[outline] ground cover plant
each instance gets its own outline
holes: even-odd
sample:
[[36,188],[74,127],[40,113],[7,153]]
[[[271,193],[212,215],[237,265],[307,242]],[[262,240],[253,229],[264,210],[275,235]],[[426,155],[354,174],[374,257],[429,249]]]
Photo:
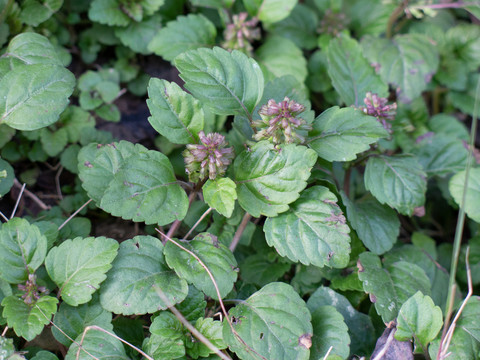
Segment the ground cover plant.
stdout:
[[0,359],[270,359],[480,359],[480,174],[476,122],[480,84],[480,5],[477,1],[330,0],[62,0],[0,0]]

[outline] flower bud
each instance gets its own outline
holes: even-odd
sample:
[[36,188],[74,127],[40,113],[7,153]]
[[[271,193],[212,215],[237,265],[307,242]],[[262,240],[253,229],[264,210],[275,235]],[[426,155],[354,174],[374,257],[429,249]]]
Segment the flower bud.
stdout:
[[238,50],[243,52],[248,55],[251,55],[253,49],[250,42],[260,38],[260,29],[256,27],[258,23],[258,19],[254,18],[248,21],[246,21],[248,14],[249,13],[244,12],[232,16],[233,22],[234,23],[228,24],[224,32],[224,37],[225,41],[222,43],[222,47],[229,50]]
[[395,117],[397,107],[396,103],[387,105],[388,98],[380,98],[376,93],[367,92],[364,102],[366,106],[360,108],[368,115],[376,117],[377,119],[383,126],[387,131],[392,132],[391,125],[388,121],[393,121]]

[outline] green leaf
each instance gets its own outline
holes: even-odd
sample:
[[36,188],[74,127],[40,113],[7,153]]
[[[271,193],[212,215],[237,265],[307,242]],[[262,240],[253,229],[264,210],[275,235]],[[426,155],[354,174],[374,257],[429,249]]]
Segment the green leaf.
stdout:
[[256,53],[258,61],[263,71],[266,80],[271,81],[280,76],[291,75],[295,77],[299,83],[304,83],[308,73],[306,60],[301,49],[296,44],[290,40],[280,36],[272,36],[265,41],[262,46],[257,49]]
[[0,277],[10,283],[15,284],[19,284],[27,280],[29,273],[33,273],[43,262],[45,258],[47,249],[47,240],[45,236],[41,234],[39,228],[34,225],[29,224],[27,220],[18,218],[14,218],[3,224],[0,230]]
[[35,0],[26,0],[22,7],[22,12],[20,13],[19,20],[28,25],[37,26],[43,22],[49,19],[54,13],[60,9],[63,3],[63,0],[43,0],[39,1]]
[[68,133],[63,127],[53,132],[48,129],[44,128],[39,132],[41,133],[40,138],[42,145],[43,150],[51,157],[57,156],[66,146],[68,142]]
[[264,228],[267,243],[275,248],[281,256],[286,256],[293,261],[299,261],[306,265],[314,265],[320,267],[326,266],[338,268],[344,268],[349,262],[350,245],[349,228],[341,210],[337,204],[337,197],[324,186],[314,186],[302,192],[300,198],[290,206],[288,211],[276,217],[267,218]]
[[7,320],[8,327],[13,328],[17,336],[22,337],[29,341],[33,340],[37,335],[41,333],[45,325],[49,323],[51,317],[57,310],[58,299],[50,296],[43,296],[30,306],[25,303],[22,299],[14,295],[12,295],[3,299],[1,304],[4,308],[2,314]]
[[477,90],[477,85],[480,78],[480,74],[473,73],[469,75],[467,86],[466,90],[462,92],[454,91],[450,91],[448,94],[448,98],[455,107],[468,114],[474,117],[475,105],[478,101]]
[[432,77],[436,72],[439,62],[438,52],[435,45],[433,45],[429,38],[422,34],[404,34],[402,35],[396,35],[392,40],[367,36],[362,41],[362,45],[366,56],[370,63],[377,63],[380,67],[380,76],[386,82],[394,86],[399,100],[407,103],[418,97],[426,88]]
[[95,329],[90,329],[86,333],[82,343],[82,348],[79,352],[78,345],[82,339],[83,334],[78,336],[68,350],[68,352],[65,357],[65,360],[90,360],[94,357],[100,359],[131,360],[126,354],[124,346],[121,341],[102,331]]
[[326,110],[315,119],[313,123],[313,128],[309,133],[307,140],[308,145],[321,157],[329,161],[350,161],[356,159],[358,154],[369,149],[371,144],[375,143],[381,138],[387,137],[388,133],[378,121],[374,117],[366,115],[360,110],[351,107],[345,108],[340,108],[335,106]]
[[121,26],[127,26],[132,20],[121,10],[120,3],[116,0],[93,0],[90,5],[88,13],[90,20],[103,24],[114,26],[114,25]]
[[469,140],[469,133],[464,123],[459,121],[458,119],[451,115],[441,113],[435,115],[431,117],[428,124],[431,130],[435,133],[441,135],[447,135],[452,136],[459,139],[467,141]]
[[370,299],[374,304],[377,312],[385,323],[394,319],[397,315],[401,305],[410,297],[418,291],[430,296],[430,281],[425,273],[425,271],[416,264],[404,261],[399,261],[392,264],[388,268],[383,268],[379,257],[370,252],[363,252],[359,258],[359,271],[358,275],[363,284],[364,291],[370,294]]
[[344,6],[342,9],[349,21],[349,29],[354,30],[353,32],[360,38],[367,34],[377,36],[385,32],[390,15],[393,13],[397,5],[396,3],[387,3],[382,0],[348,0],[348,6]]
[[57,247],[51,249],[45,261],[45,265],[50,278],[59,286],[59,292],[66,303],[72,306],[76,306],[90,301],[94,292],[98,289],[100,283],[104,281],[106,277],[106,272],[112,267],[111,263],[117,254],[118,246],[118,242],[114,239],[103,237],[92,237],[82,238],[78,237],[72,240],[67,240]]
[[[112,312],[126,315],[152,313],[166,308],[180,302],[187,296],[188,288],[186,281],[176,276],[175,272],[167,267],[163,253],[164,248],[161,241],[151,236],[137,236],[120,244],[119,253],[112,264],[112,268],[107,274],[107,279],[102,285],[100,293],[102,307]],[[157,290],[162,291],[168,300],[167,304],[158,296]]]
[[244,262],[240,264],[240,272],[242,280],[246,283],[252,283],[261,286],[267,285],[267,284],[278,280],[291,268],[291,264],[286,262],[276,261],[280,257],[276,256],[272,259],[271,254],[266,254],[263,253],[259,254],[254,254],[247,257]]
[[[200,317],[195,323],[195,328],[211,342],[216,347],[221,350],[226,348],[227,346],[223,339],[222,330],[222,321],[215,321],[211,318],[206,318]],[[196,360],[199,357],[207,357],[214,352],[207,347],[204,343],[190,337],[185,338],[187,339],[186,346],[187,354]]]
[[157,55],[162,56],[166,61],[171,61],[179,55],[189,50],[207,47],[212,47],[215,43],[217,32],[214,24],[201,14],[190,14],[187,16],[178,16],[175,20],[170,22],[154,36],[148,46],[149,50]]
[[419,162],[422,166],[428,176],[437,176],[444,177],[453,173],[460,171],[465,168],[468,156],[468,152],[461,140],[449,135],[439,134],[432,137],[428,137],[421,141],[412,151],[417,157]]
[[253,110],[261,98],[264,85],[263,75],[259,66],[253,59],[238,51],[229,52],[223,49],[216,47],[212,49],[201,49],[188,51],[178,56],[175,60],[175,65],[180,72],[180,76],[185,82],[185,88],[212,110],[215,114],[224,115],[241,114],[250,117]]
[[[472,168],[469,173],[468,182],[465,199],[464,209],[467,215],[476,222],[480,223],[480,168]],[[465,187],[466,175],[466,171],[461,171],[452,177],[449,182],[449,190],[455,201],[460,206],[462,205],[463,193]]]
[[[312,342],[311,359],[323,359],[327,353],[334,355],[334,354],[338,355],[343,359],[348,357],[350,350],[350,338],[348,333],[348,329],[341,314],[333,306],[325,305],[317,308],[312,313],[312,319],[313,333]],[[332,348],[329,352],[330,346]]]
[[300,192],[307,186],[306,181],[310,175],[310,171],[316,161],[317,156],[313,150],[291,144],[281,146],[277,149],[267,141],[259,141],[252,148],[241,153],[234,161],[234,170],[239,204],[249,213],[256,218],[262,215],[273,217],[288,210],[288,205],[298,199]]
[[112,331],[113,327],[111,323],[112,319],[112,314],[101,307],[97,297],[95,297],[91,302],[74,307],[69,305],[65,302],[61,304],[58,311],[55,315],[53,321],[57,327],[52,327],[52,333],[56,340],[68,348],[72,344],[72,340],[66,337],[65,334],[74,339],[81,335],[86,326],[97,325],[108,331]]
[[[230,250],[224,245],[218,242],[215,236],[208,233],[203,233],[196,236],[193,240],[186,242],[182,242],[181,245],[191,251],[202,261],[212,274],[217,284],[221,297],[224,298],[232,289],[237,277],[237,264],[235,258]],[[174,269],[178,276],[192,284],[207,295],[218,300],[218,297],[213,283],[209,275],[204,268],[193,256],[169,241],[165,246],[164,253],[168,266]]]
[[180,303],[175,306],[182,314],[187,320],[193,323],[200,317],[204,316],[207,303],[206,302],[204,293],[198,290],[192,285],[190,285],[187,297]]
[[151,54],[151,50],[149,50],[149,44],[157,33],[161,26],[161,18],[159,14],[139,22],[133,22],[125,27],[120,27],[115,29],[115,35],[119,38],[123,45],[127,46],[135,52],[140,54],[147,55]]
[[75,83],[75,79],[72,73],[61,66],[48,64],[35,64],[29,65],[19,66],[6,74],[0,81],[0,122],[3,122],[13,128],[20,130],[36,130],[40,128],[45,127],[57,121],[60,114],[68,104],[68,98],[72,94]]
[[425,201],[426,183],[426,175],[415,157],[404,155],[388,156],[380,155],[382,156],[370,157],[367,163],[364,179],[366,189],[370,191],[377,199],[380,203],[389,205],[402,214],[407,215],[412,215],[415,208],[423,205]]
[[364,99],[367,92],[375,93],[382,97],[388,97],[388,86],[381,80],[380,76],[376,74],[374,69],[365,58],[361,48],[357,41],[347,36],[340,36],[330,41],[327,49],[328,65],[328,73],[336,90],[344,102],[348,106],[353,105],[357,107],[364,105]]
[[236,188],[236,184],[229,178],[222,178],[218,179],[212,180],[207,180],[207,181],[202,188],[204,199],[207,204],[221,214],[228,218],[232,215],[237,197]]
[[155,78],[151,78],[148,87],[149,100],[147,98],[147,104],[152,115],[148,119],[153,128],[162,135],[166,137],[172,142],[178,144],[183,144],[196,143],[198,140],[198,132],[202,130],[204,126],[204,113],[200,103],[192,96],[184,91],[175,83]]
[[[291,286],[285,283],[274,282],[267,285],[233,308],[229,312],[235,330],[242,339],[257,353],[269,359],[285,359],[308,360],[310,352],[306,344],[312,335],[311,315],[304,302]],[[242,344],[232,332],[226,320],[223,327],[223,336],[230,349],[236,353],[243,360],[258,359],[255,355]]]
[[43,350],[41,350],[36,353],[34,357],[31,358],[31,360],[59,360],[57,356],[51,352]]
[[262,22],[267,23],[274,23],[280,21],[289,16],[290,13],[298,2],[298,0],[244,0],[243,2],[246,8],[250,15],[258,17]]
[[0,350],[5,358],[6,359],[11,359],[11,357],[15,352],[15,347],[13,344],[13,339],[11,339],[1,336],[0,339]]
[[433,300],[428,296],[424,295],[419,291],[404,303],[400,309],[397,319],[397,329],[395,333],[395,338],[400,341],[407,341],[414,337],[416,345],[426,349],[428,344],[435,339],[443,324],[443,316],[440,307],[434,305]]
[[156,359],[174,359],[179,358],[185,355],[185,351],[183,327],[180,321],[170,312],[161,312],[153,321],[150,326],[149,330],[152,335],[144,341],[143,348],[147,353]]
[[[317,309],[326,307],[324,305],[332,305],[343,317],[343,319],[348,327],[348,335],[351,340],[350,349],[351,354],[363,355],[370,354],[375,344],[375,331],[371,320],[369,316],[356,310],[344,296],[336,292],[330,288],[321,286],[311,295],[307,302],[307,306],[312,314],[314,329],[314,349],[315,347],[315,339],[318,335],[315,331],[315,314]],[[344,342],[341,342],[340,347],[344,346]]]
[[11,39],[4,55],[10,64],[10,68],[12,69],[21,64],[29,65],[36,64],[42,64],[63,65],[55,48],[47,38],[39,34],[31,32],[26,32],[18,35]]
[[[0,173],[4,173],[0,178],[0,198],[2,197],[9,192],[14,183],[15,173],[14,175],[14,170],[10,164],[4,160],[0,158]],[[5,173],[2,172],[6,172],[6,175]]]
[[346,195],[342,191],[342,200],[347,210],[347,217],[352,227],[356,231],[359,238],[368,249],[375,254],[380,255],[391,249],[397,240],[400,230],[400,222],[395,211],[389,207],[380,203],[372,198],[355,202],[350,201]]

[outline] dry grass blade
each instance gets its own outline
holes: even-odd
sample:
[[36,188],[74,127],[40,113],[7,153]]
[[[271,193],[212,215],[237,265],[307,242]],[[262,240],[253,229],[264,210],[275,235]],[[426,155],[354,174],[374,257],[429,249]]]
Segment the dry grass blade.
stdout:
[[184,239],[187,239],[191,234],[194,230],[201,222],[213,209],[214,208],[209,207],[202,215],[188,232],[184,237]]
[[10,219],[12,219],[14,217],[20,202],[22,196],[26,186],[25,182],[22,186],[13,210],[11,214]]
[[59,226],[58,230],[60,230],[74,217],[84,208],[92,201],[94,200],[90,199],[85,203],[78,209],[66,220]]

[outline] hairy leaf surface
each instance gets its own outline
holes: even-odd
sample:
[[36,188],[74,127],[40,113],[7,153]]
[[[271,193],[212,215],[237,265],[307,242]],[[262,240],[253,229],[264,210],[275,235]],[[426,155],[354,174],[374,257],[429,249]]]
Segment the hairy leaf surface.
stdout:
[[[467,215],[476,222],[480,223],[480,168],[472,168],[469,173],[464,208]],[[449,190],[455,201],[460,207],[462,203],[463,193],[465,187],[466,173],[465,171],[461,171],[452,177],[449,182]]]

